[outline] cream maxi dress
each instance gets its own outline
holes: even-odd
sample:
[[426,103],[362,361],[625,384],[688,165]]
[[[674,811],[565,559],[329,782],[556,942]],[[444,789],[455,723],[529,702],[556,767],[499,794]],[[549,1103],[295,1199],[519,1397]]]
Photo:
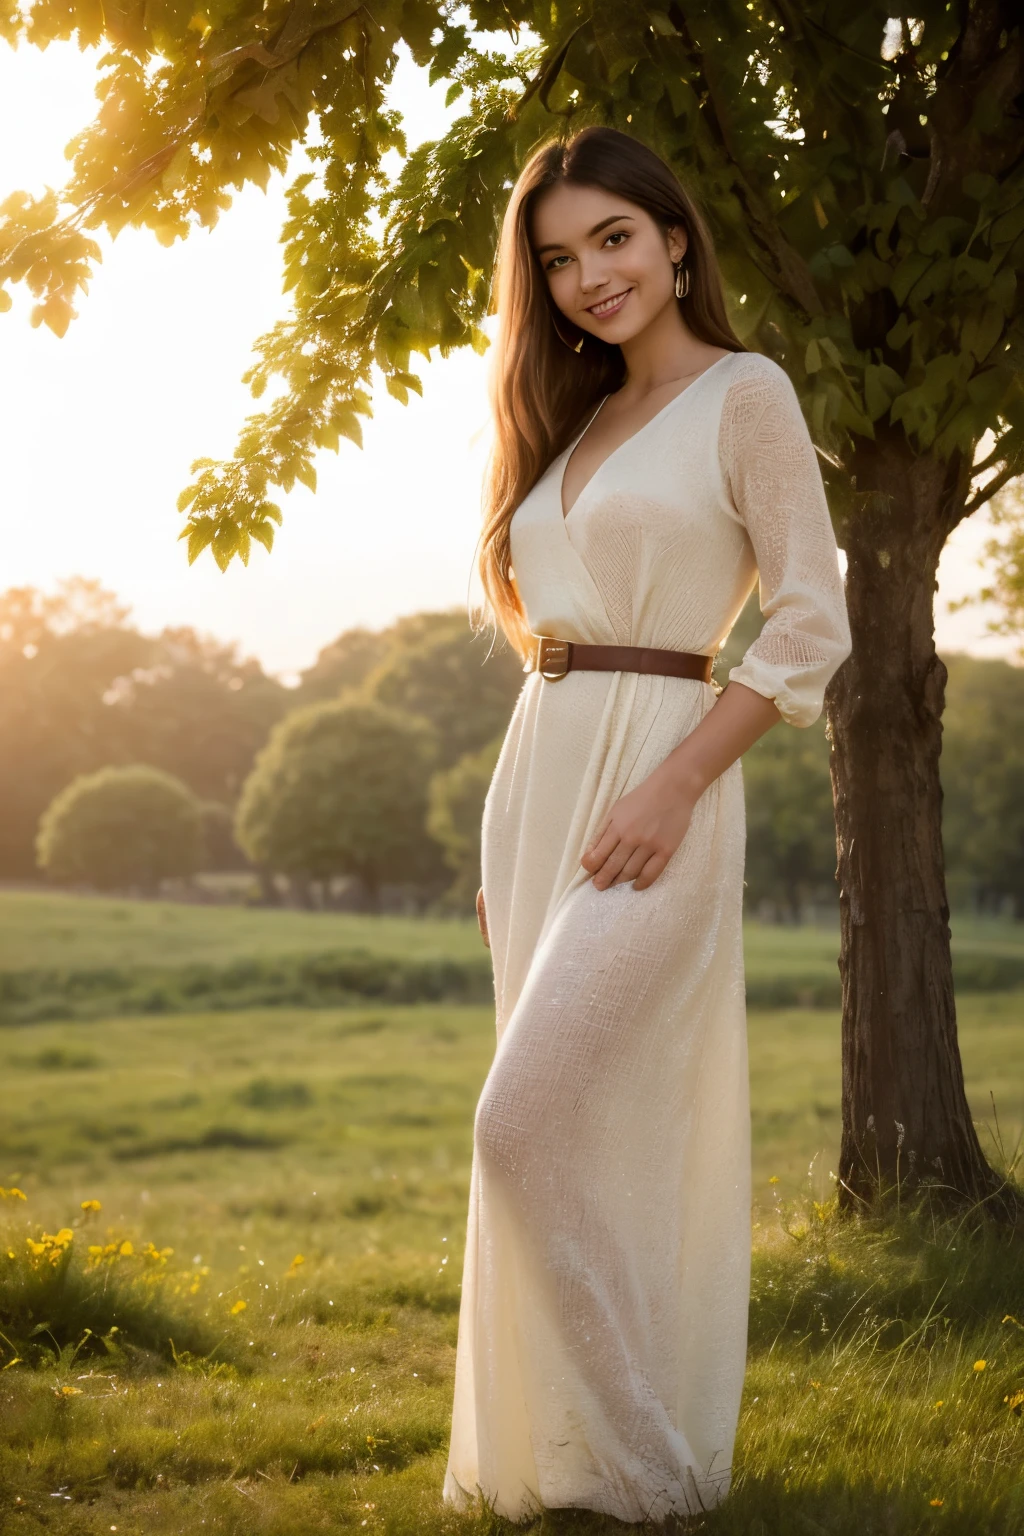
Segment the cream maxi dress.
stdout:
[[[659,878],[639,892],[630,881],[598,890],[579,860],[616,800],[645,779],[714,707],[720,689],[695,679],[580,670],[552,683],[531,672],[521,689],[485,801],[481,873],[494,969],[498,1047],[476,1111],[450,1447],[442,1498],[463,1509],[481,1492],[498,1513],[515,1520],[544,1507],[587,1507],[631,1522],[714,1507],[727,1492],[745,1368],[751,1244],[750,1115],[741,920],[746,828],[740,759],[700,796],[684,839]],[[820,717],[826,683],[851,650],[838,552],[814,451],[791,382],[771,359],[737,352],[717,361],[604,461],[563,520],[560,482],[574,443],[557,457],[517,510],[511,526],[512,569],[533,631],[577,641],[717,652],[757,579],[765,626],[729,677],[774,700],[786,723],[807,728]]]

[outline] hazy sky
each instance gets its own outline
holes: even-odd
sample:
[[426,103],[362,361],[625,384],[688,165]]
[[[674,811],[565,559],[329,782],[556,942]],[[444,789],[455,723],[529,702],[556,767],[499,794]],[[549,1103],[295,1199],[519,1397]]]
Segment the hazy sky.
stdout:
[[[0,587],[26,583],[47,588],[71,573],[98,577],[132,607],[135,621],[146,631],[181,622],[240,642],[274,671],[288,674],[311,663],[318,649],[351,624],[382,626],[403,613],[463,604],[480,589],[473,573],[487,417],[484,360],[466,350],[424,366],[424,396],[403,407],[380,389],[362,451],[347,443],[317,459],[319,490],[276,497],[286,516],[271,556],[255,546],[248,569],[235,563],[222,575],[207,554],[188,567],[175,502],[196,456],[229,456],[244,417],[259,407],[240,382],[254,339],[288,311],[281,285],[279,234],[284,215],[283,182],[279,178],[267,193],[247,188],[212,232],[200,230],[166,250],[147,232],[129,230],[104,246],[104,259],[64,339],[29,325],[27,295],[0,319],[0,511],[3,557]],[[37,192],[66,179],[65,143],[94,116],[94,56],[67,44],[13,52],[0,41],[0,198],[18,187]],[[940,563],[936,613],[939,648],[1005,655],[1012,645],[984,633],[985,608],[946,616],[945,602],[982,586],[985,577],[975,558],[991,529],[982,513],[955,533]],[[412,63],[405,63],[396,84],[412,143],[440,134],[446,120],[442,85],[430,89]]]

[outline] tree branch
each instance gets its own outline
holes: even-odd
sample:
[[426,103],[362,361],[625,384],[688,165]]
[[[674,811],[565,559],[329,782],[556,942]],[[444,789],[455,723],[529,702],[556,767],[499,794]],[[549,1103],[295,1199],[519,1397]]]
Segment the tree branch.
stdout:
[[734,173],[734,188],[750,219],[753,233],[774,262],[773,281],[810,316],[823,315],[825,309],[806,262],[782,234],[773,211],[748,174],[723,101],[724,92],[717,88],[708,69],[710,54],[698,48],[679,1],[670,9],[670,16],[679,31],[695,74],[703,80],[707,92],[708,117],[717,129],[718,142]]
[[964,506],[963,517],[969,516],[988,501],[1011,480],[1017,477],[1020,472],[1020,467],[1012,463],[1007,465],[971,498]]

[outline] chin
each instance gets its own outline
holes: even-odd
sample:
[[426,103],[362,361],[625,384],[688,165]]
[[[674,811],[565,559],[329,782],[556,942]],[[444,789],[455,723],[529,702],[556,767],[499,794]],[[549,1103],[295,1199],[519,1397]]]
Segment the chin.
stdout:
[[652,316],[638,323],[634,320],[627,323],[624,318],[620,324],[612,324],[599,328],[586,328],[586,334],[610,345],[620,346],[631,341],[648,327],[654,317]]

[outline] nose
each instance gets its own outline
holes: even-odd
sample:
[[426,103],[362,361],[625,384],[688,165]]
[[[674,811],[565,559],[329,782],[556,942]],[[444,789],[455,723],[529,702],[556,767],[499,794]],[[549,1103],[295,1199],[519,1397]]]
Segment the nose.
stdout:
[[599,263],[588,264],[585,260],[581,259],[579,266],[579,284],[581,292],[589,295],[606,284],[608,280],[607,275],[602,272]]

